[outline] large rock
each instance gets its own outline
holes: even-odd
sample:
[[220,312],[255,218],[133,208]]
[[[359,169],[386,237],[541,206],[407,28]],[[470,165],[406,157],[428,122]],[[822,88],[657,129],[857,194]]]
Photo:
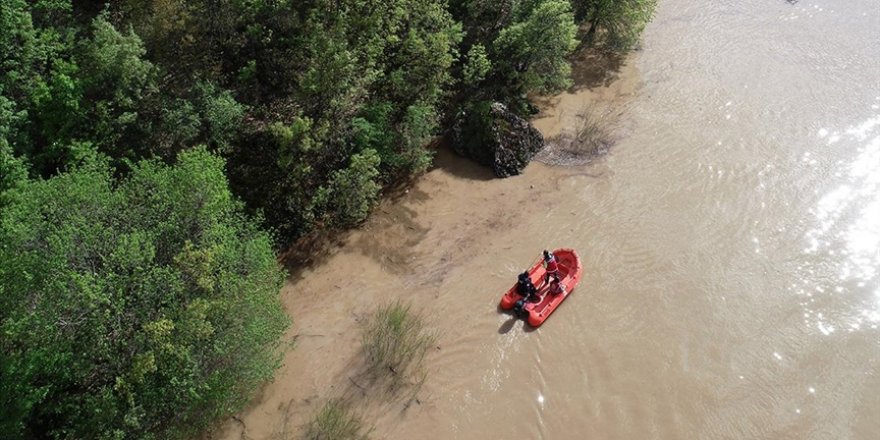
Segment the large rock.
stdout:
[[509,111],[503,104],[483,102],[471,106],[458,115],[452,131],[452,147],[458,153],[490,167],[499,178],[520,174],[529,162],[544,145],[544,139],[541,133],[526,120]]

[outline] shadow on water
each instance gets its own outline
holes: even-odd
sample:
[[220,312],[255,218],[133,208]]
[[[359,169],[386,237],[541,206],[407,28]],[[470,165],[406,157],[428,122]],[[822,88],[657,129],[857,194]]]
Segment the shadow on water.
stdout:
[[483,181],[488,181],[497,179],[489,167],[480,165],[469,159],[460,156],[451,149],[445,141],[440,141],[436,149],[437,153],[434,160],[433,169],[440,169],[452,175],[466,180]]
[[512,310],[504,310],[499,303],[496,308],[498,314],[508,315],[509,319],[506,321],[499,327],[498,332],[500,334],[505,334],[509,332],[513,328],[515,324],[519,319]]
[[[302,279],[304,271],[315,268],[341,251],[344,246],[355,250],[375,260],[387,268],[401,267],[402,262],[408,261],[414,257],[412,250],[429,232],[416,221],[418,213],[409,206],[427,201],[430,196],[416,186],[417,179],[413,178],[383,190],[380,201],[364,222],[349,229],[329,228],[320,230],[299,239],[278,255],[278,261],[287,269],[289,281],[296,282]],[[360,231],[369,231],[371,234],[356,234]],[[380,236],[384,240],[375,240]]]
[[277,255],[277,260],[288,271],[288,280],[293,283],[302,279],[304,271],[318,266],[340,251],[350,235],[350,230],[326,229],[308,235],[299,239]]
[[527,333],[531,333],[537,330],[537,328],[530,326],[526,320],[522,320],[515,315],[512,310],[503,310],[500,305],[497,308],[498,313],[501,314],[509,315],[509,319],[502,323],[498,330],[498,334],[506,334],[511,331],[518,321],[522,321],[522,330]]
[[[627,55],[623,54],[605,51],[593,48],[579,49],[571,58],[572,68],[572,85],[565,91],[570,94],[575,94],[582,91],[608,86],[620,77],[620,73],[627,60]],[[530,96],[530,98],[540,109],[553,108],[559,95]]]
[[371,258],[389,272],[402,275],[411,272],[410,263],[421,256],[418,246],[428,234],[429,228],[418,221],[418,212],[413,208],[429,199],[430,195],[415,185],[407,185],[385,195],[385,200],[376,207],[370,218],[360,229],[366,233],[357,234],[356,240],[350,240],[351,249]]
[[507,321],[506,321],[499,327],[498,332],[500,334],[506,334],[513,328],[517,320],[519,319],[514,316],[511,315]]
[[617,79],[626,59],[625,54],[603,51],[589,48],[578,51],[572,58],[572,75],[573,85],[568,89],[569,93],[574,93],[581,90],[606,86]]
[[[388,269],[402,269],[405,263],[415,257],[413,248],[426,237],[428,230],[416,221],[417,213],[400,200],[405,194],[408,202],[418,203],[427,199],[429,195],[413,187],[407,189],[399,189],[399,193],[386,194],[384,199],[373,211],[365,222],[350,229],[339,229],[329,228],[302,237],[278,255],[278,261],[288,270],[288,280],[295,283],[303,278],[305,271],[318,267],[345,248],[354,250],[373,259]],[[369,234],[358,233],[368,230]]]

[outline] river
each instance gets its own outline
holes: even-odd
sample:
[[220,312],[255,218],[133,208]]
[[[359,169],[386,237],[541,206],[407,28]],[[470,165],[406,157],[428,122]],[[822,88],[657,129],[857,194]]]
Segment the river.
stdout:
[[[520,177],[493,179],[487,170],[442,151],[435,167],[405,193],[384,202],[364,226],[341,237],[338,244],[315,250],[318,262],[294,270],[281,295],[295,322],[287,338],[297,339],[276,376],[241,414],[225,423],[213,437],[224,439],[295,439],[302,426],[328,397],[357,394],[359,327],[375,305],[402,297],[428,312],[428,323],[441,334],[427,358],[428,380],[410,405],[381,396],[365,396],[359,409],[374,427],[373,439],[880,439],[880,68],[880,5],[877,1],[661,0],[655,19],[644,32],[642,47],[601,79],[576,66],[575,87],[545,101],[535,124],[550,139],[576,126],[586,107],[597,113],[617,141],[610,154],[588,165],[560,167],[533,162]],[[586,264],[582,283],[540,329],[534,332],[495,309],[501,295],[543,248],[576,247]]]

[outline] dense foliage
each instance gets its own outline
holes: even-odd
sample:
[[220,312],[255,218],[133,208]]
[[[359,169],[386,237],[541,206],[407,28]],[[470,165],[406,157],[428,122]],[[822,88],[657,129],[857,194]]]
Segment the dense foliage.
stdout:
[[[275,228],[286,242],[321,226],[347,226],[363,220],[380,188],[428,168],[432,154],[425,144],[461,109],[499,100],[520,113],[530,112],[527,93],[556,91],[569,85],[568,55],[577,44],[577,24],[585,24],[584,36],[592,41],[597,32],[610,46],[630,48],[653,13],[656,0],[387,0],[234,1],[180,0],[114,2],[55,0],[2,0],[0,10],[0,133],[16,157],[26,157],[33,175],[50,176],[97,151],[110,156],[122,173],[140,158],[158,157],[171,162],[177,153],[200,143],[229,160],[229,177],[234,192],[245,200],[250,211],[261,210],[268,226]],[[359,183],[341,181],[359,170],[368,170]],[[338,203],[351,196],[355,203]]]
[[218,416],[241,407],[258,383],[271,376],[278,361],[277,341],[287,322],[277,295],[283,277],[272,251],[269,237],[244,215],[228,190],[221,160],[199,149],[181,154],[178,164],[169,167],[150,160],[138,163],[127,178],[116,183],[106,165],[96,161],[48,180],[32,180],[7,191],[0,221],[0,430],[7,438],[170,438],[197,431]]
[[658,0],[572,0],[578,21],[586,23],[589,27],[586,34],[586,39],[592,42],[600,32],[606,43],[613,49],[624,50],[631,49],[636,44],[641,33],[652,17]]
[[[654,0],[123,0],[0,0],[0,337],[0,435],[31,438],[163,438],[187,435],[238,406],[274,366],[273,346],[284,324],[276,296],[281,277],[269,248],[287,244],[316,229],[352,226],[365,219],[384,188],[399,183],[431,166],[429,140],[459,117],[501,102],[522,115],[532,111],[528,94],[553,92],[570,85],[568,56],[580,40],[622,48],[631,47],[653,12]],[[474,133],[486,132],[485,119],[471,118]],[[266,229],[279,239],[271,244]]]

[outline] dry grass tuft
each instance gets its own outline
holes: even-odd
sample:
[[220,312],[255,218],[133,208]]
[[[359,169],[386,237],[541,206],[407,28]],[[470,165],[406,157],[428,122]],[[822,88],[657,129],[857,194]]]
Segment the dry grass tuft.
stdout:
[[425,321],[422,315],[412,310],[411,305],[396,301],[378,309],[368,320],[365,328],[362,341],[368,372],[373,379],[386,382],[391,390],[396,390],[405,385],[420,384],[424,381],[425,375],[423,364],[427,351],[436,341],[436,334],[425,329]]
[[606,154],[614,142],[606,127],[607,121],[590,108],[584,108],[578,114],[578,121],[573,130],[562,133],[547,141],[547,145],[536,158],[542,162],[552,165],[561,165],[566,166],[586,164],[596,157]]
[[339,399],[334,399],[327,402],[308,424],[304,438],[308,440],[367,440],[369,432],[358,414],[353,411],[349,404]]

